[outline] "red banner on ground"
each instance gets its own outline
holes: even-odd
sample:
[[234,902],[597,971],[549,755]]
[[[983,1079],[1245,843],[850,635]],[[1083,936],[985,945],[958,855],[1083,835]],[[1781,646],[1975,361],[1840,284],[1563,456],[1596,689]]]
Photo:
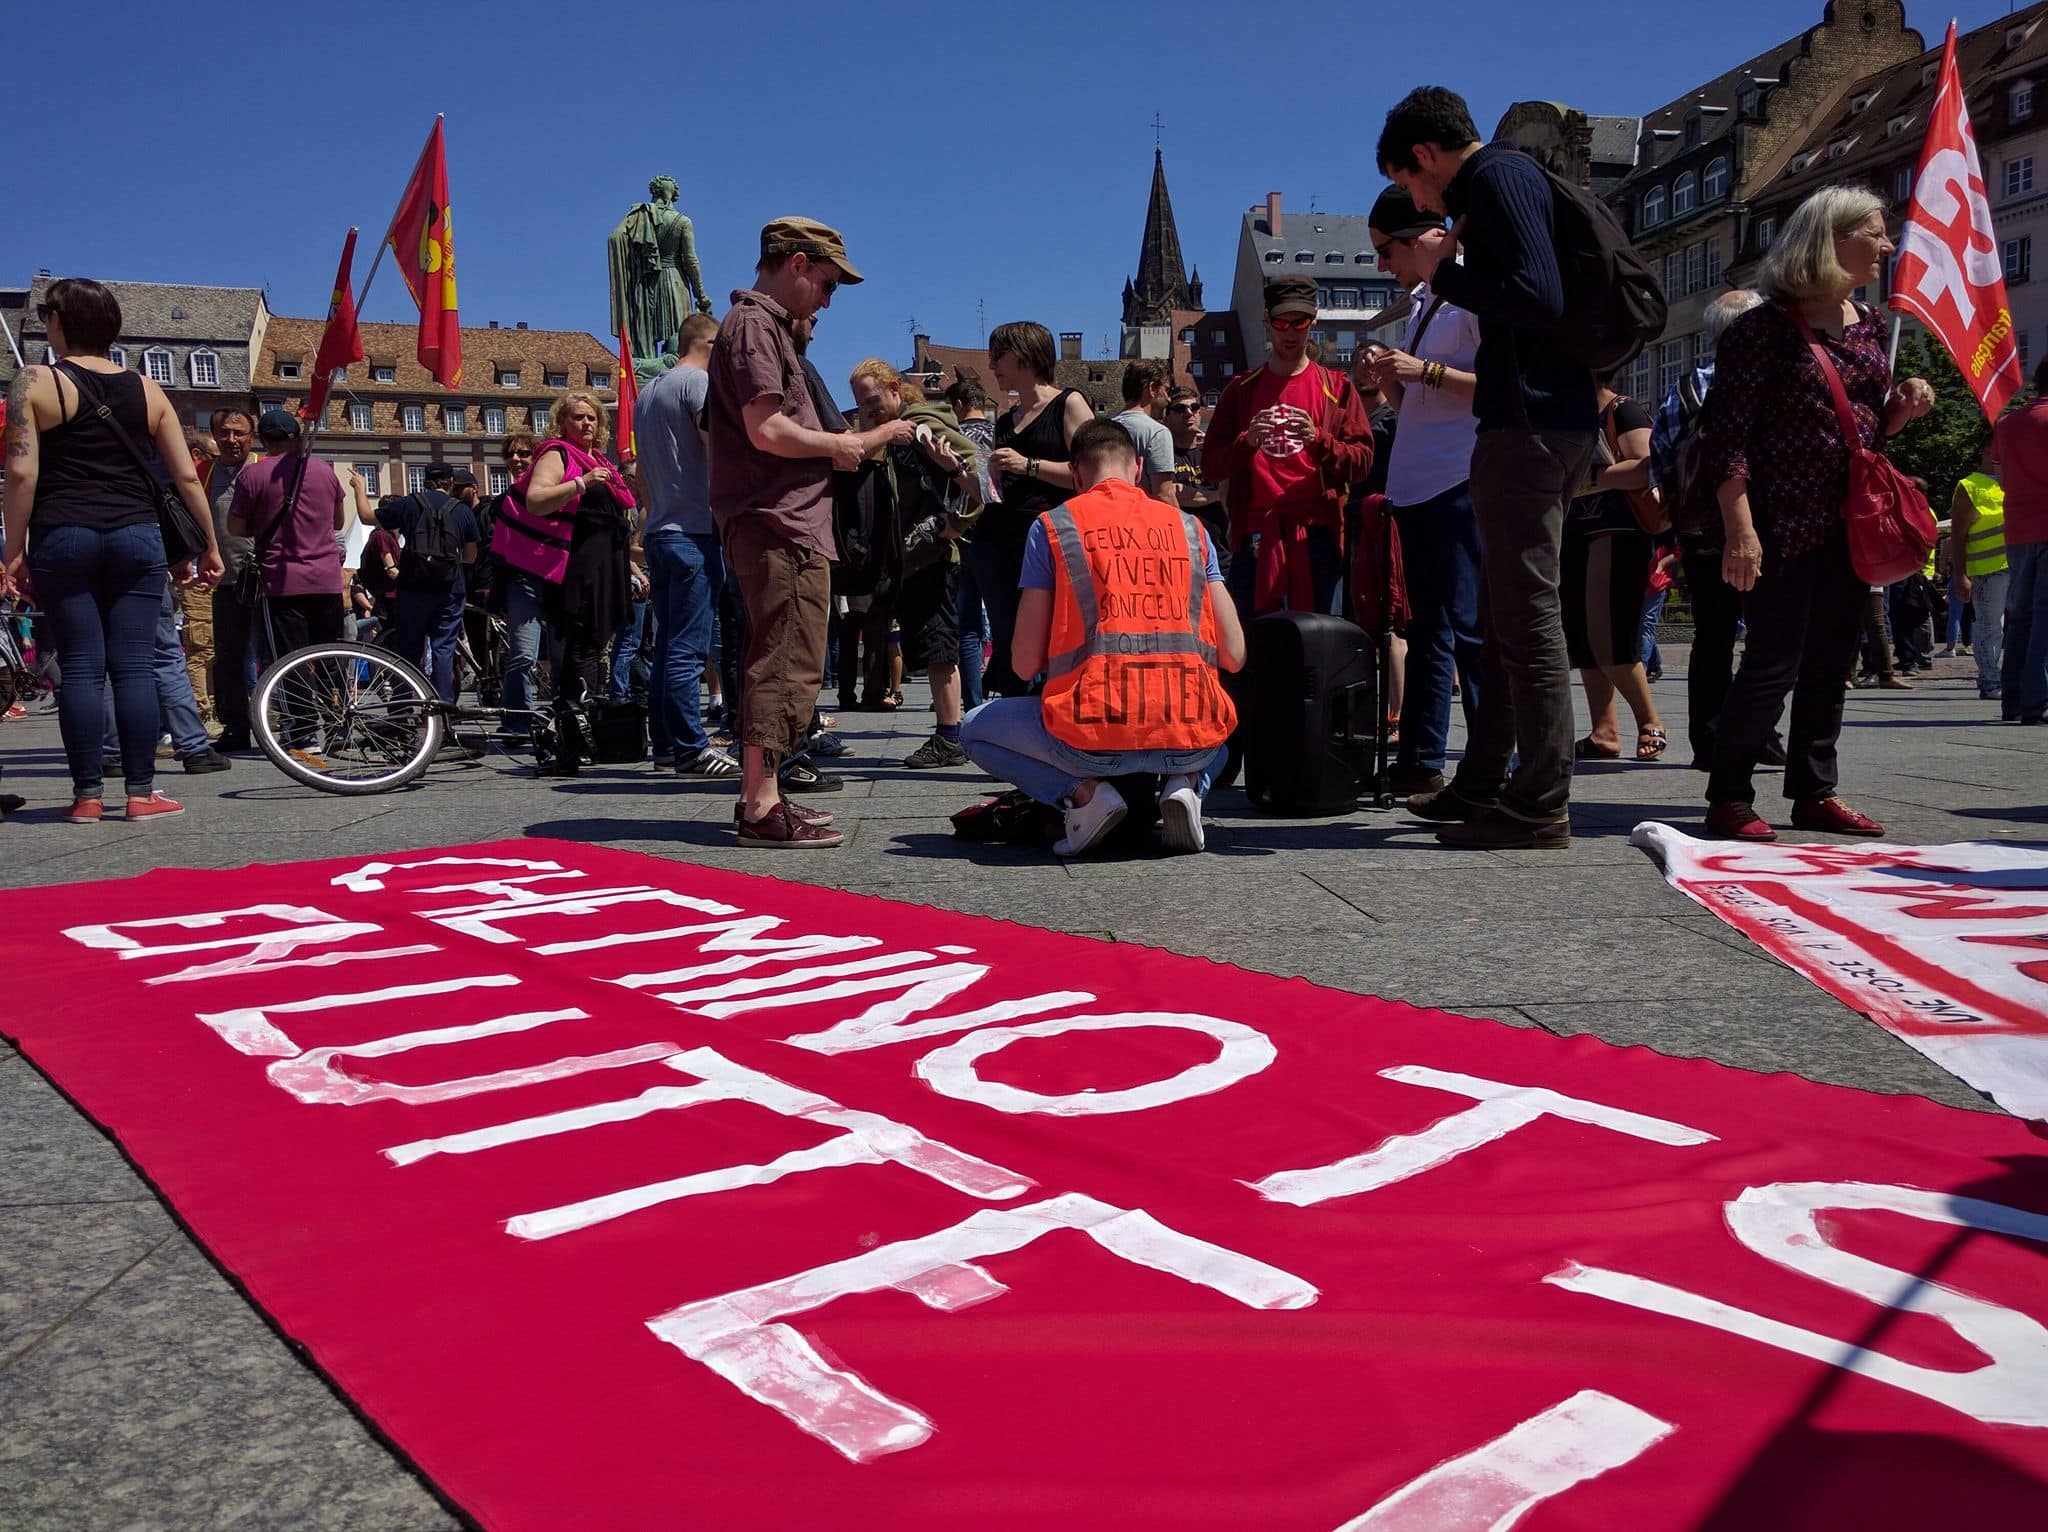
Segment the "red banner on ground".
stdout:
[[1660,860],[1671,883],[1805,976],[2018,1116],[2048,1122],[2048,848],[1983,842],[1924,847],[1864,844],[1738,846],[1694,839],[1664,824],[1639,825],[1631,840]]
[[520,841],[377,859],[148,877],[0,896],[0,921],[35,962],[14,965],[6,1031],[120,1142],[246,1290],[452,1499],[489,1527],[1092,1527],[1374,1529],[2035,1525],[2048,1501],[2048,1186],[2038,1141],[2016,1122],[1439,1014],[1162,953],[562,842]]

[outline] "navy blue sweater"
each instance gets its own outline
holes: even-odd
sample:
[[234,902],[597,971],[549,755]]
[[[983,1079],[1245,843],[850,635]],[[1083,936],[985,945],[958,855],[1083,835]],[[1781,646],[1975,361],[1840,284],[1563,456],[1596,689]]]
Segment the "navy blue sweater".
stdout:
[[1563,315],[1564,295],[1555,251],[1553,190],[1540,167],[1518,148],[1491,144],[1468,159],[1445,189],[1445,204],[1453,217],[1462,219],[1463,265],[1446,261],[1438,267],[1431,286],[1438,295],[1478,317],[1480,332],[1473,406],[1479,430],[1514,427],[1593,432],[1599,426],[1594,384],[1589,370],[1560,352],[1555,335]]

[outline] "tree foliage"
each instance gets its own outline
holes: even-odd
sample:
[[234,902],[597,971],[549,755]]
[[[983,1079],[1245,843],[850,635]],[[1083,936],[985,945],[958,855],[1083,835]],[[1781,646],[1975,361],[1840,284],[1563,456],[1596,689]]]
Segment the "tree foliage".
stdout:
[[1886,454],[1902,472],[1925,479],[1936,515],[1944,517],[1957,482],[1976,469],[1982,449],[1990,434],[1989,423],[1946,349],[1930,336],[1909,333],[1902,341],[1893,375],[1898,380],[1921,376],[1934,386],[1937,399],[1932,410],[1889,441]]

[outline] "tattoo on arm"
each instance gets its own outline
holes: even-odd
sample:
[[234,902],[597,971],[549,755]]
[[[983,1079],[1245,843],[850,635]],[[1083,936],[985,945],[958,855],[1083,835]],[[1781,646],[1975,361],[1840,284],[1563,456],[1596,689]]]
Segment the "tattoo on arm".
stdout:
[[31,411],[30,394],[41,369],[36,367],[23,367],[13,380],[8,390],[6,454],[10,462],[28,457],[33,449],[30,439],[33,417]]

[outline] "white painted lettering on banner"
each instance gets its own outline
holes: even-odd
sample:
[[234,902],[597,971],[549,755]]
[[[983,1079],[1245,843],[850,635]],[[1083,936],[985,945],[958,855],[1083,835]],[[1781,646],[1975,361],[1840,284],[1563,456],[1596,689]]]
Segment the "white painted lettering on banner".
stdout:
[[[1130,1012],[1105,1015],[1062,1017],[1026,1025],[984,1028],[926,1055],[916,1066],[916,1074],[943,1095],[978,1103],[1001,1112],[1075,1116],[1137,1112],[1221,1091],[1267,1068],[1278,1054],[1266,1036],[1243,1024],[1203,1015],[1172,1012]],[[1143,1028],[1191,1030],[1214,1038],[1222,1045],[1216,1059],[1188,1068],[1170,1078],[1116,1091],[1047,1095],[984,1079],[976,1070],[977,1061],[1021,1039],[1053,1037],[1076,1032],[1102,1032]]]

